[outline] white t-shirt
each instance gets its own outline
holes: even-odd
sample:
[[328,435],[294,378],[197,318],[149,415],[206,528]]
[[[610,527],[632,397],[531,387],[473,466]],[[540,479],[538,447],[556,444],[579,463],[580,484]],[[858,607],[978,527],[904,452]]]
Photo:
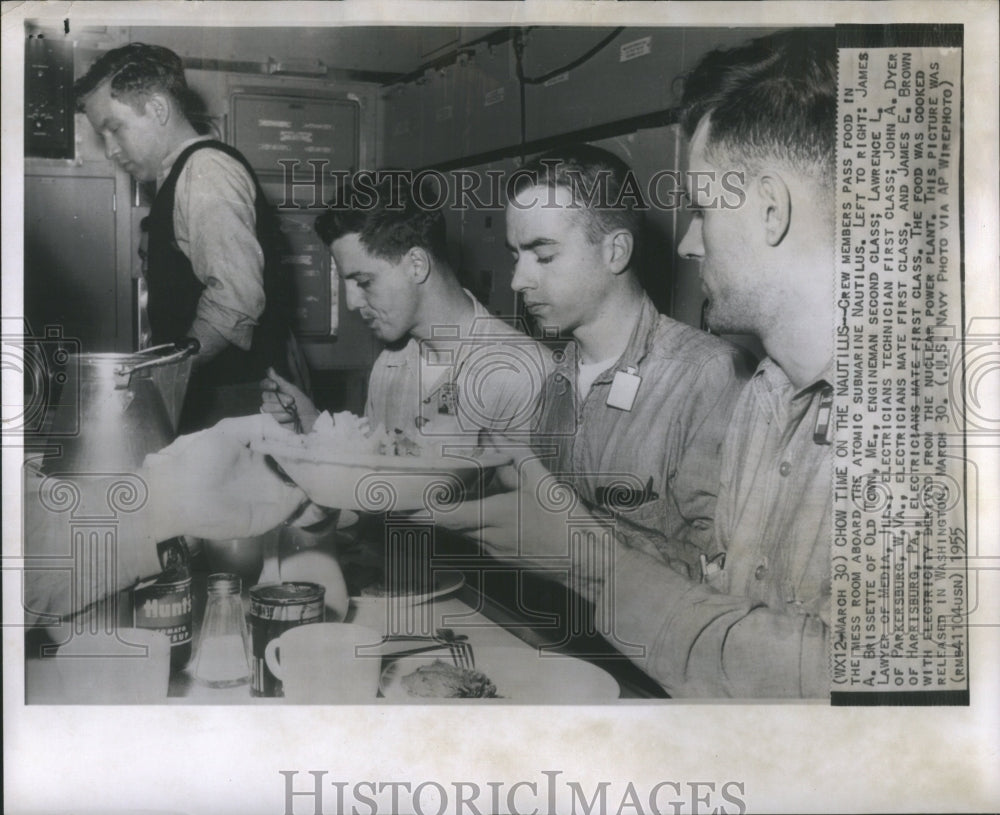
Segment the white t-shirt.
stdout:
[[578,361],[577,382],[577,397],[580,402],[585,398],[597,377],[611,366],[619,357],[614,357],[605,360],[586,364]]

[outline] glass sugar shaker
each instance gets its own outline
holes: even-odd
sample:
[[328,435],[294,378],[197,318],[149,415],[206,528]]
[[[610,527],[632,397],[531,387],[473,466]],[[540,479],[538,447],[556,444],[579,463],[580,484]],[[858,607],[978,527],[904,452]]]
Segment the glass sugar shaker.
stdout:
[[249,636],[240,595],[241,589],[241,577],[231,573],[216,573],[208,576],[207,604],[194,667],[194,675],[199,682],[214,688],[232,687],[247,683],[250,677]]

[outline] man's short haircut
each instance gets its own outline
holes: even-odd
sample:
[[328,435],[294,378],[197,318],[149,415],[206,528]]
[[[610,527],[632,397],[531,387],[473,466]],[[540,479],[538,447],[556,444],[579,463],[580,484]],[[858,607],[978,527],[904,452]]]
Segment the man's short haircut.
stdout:
[[570,191],[573,196],[573,203],[580,208],[588,238],[593,244],[599,242],[604,236],[617,229],[626,229],[632,234],[634,246],[633,258],[637,257],[643,222],[643,211],[646,205],[641,193],[641,187],[628,164],[609,151],[585,143],[552,150],[530,161],[517,171],[511,193],[516,196],[522,192],[536,186],[548,189],[561,187]]
[[190,94],[186,81],[182,61],[176,53],[164,47],[139,43],[132,43],[107,52],[97,59],[84,76],[77,80],[73,87],[78,110],[82,112],[87,98],[107,80],[110,84],[110,94],[112,98],[139,110],[152,93],[163,93],[169,95],[186,113]]
[[732,49],[711,51],[685,78],[680,121],[689,139],[704,116],[710,115],[711,124],[705,149],[714,163],[721,166],[729,162],[745,166],[752,173],[776,159],[807,175],[819,175],[822,182],[832,184],[835,161],[836,137],[837,57],[835,31],[831,28],[790,30],[758,38]]
[[353,183],[349,182],[340,188],[335,204],[315,220],[315,230],[326,245],[350,234],[357,234],[364,249],[372,255],[397,264],[412,247],[422,248],[439,264],[447,261],[447,243],[445,219],[440,207],[429,206],[424,202],[435,199],[433,194],[415,196],[409,180],[400,172],[382,173],[358,173]]

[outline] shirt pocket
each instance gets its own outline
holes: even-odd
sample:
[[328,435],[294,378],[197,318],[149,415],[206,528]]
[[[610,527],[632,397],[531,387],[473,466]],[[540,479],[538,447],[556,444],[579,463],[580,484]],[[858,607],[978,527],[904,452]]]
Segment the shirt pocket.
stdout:
[[661,533],[667,533],[667,515],[665,503],[659,495],[652,498],[640,499],[630,505],[623,501],[616,505],[605,506],[617,516],[624,519],[633,524],[651,529]]

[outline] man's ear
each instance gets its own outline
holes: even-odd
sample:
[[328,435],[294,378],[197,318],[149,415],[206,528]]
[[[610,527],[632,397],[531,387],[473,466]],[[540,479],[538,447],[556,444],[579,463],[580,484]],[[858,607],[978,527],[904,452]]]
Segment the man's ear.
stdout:
[[413,281],[418,285],[424,283],[430,274],[432,266],[432,262],[429,254],[425,249],[415,246],[409,249],[406,255],[406,260],[409,267],[409,273]]
[[147,115],[153,116],[160,125],[165,125],[170,119],[172,110],[170,103],[164,95],[160,93],[154,93],[146,99],[145,106]]
[[772,172],[766,172],[757,179],[757,191],[759,195],[760,210],[766,243],[773,247],[779,245],[784,238],[790,225],[792,201],[789,189],[784,180],[779,174]]
[[606,235],[603,242],[603,249],[606,263],[614,274],[620,274],[628,268],[632,257],[634,246],[634,240],[630,231],[626,229],[619,229]]

